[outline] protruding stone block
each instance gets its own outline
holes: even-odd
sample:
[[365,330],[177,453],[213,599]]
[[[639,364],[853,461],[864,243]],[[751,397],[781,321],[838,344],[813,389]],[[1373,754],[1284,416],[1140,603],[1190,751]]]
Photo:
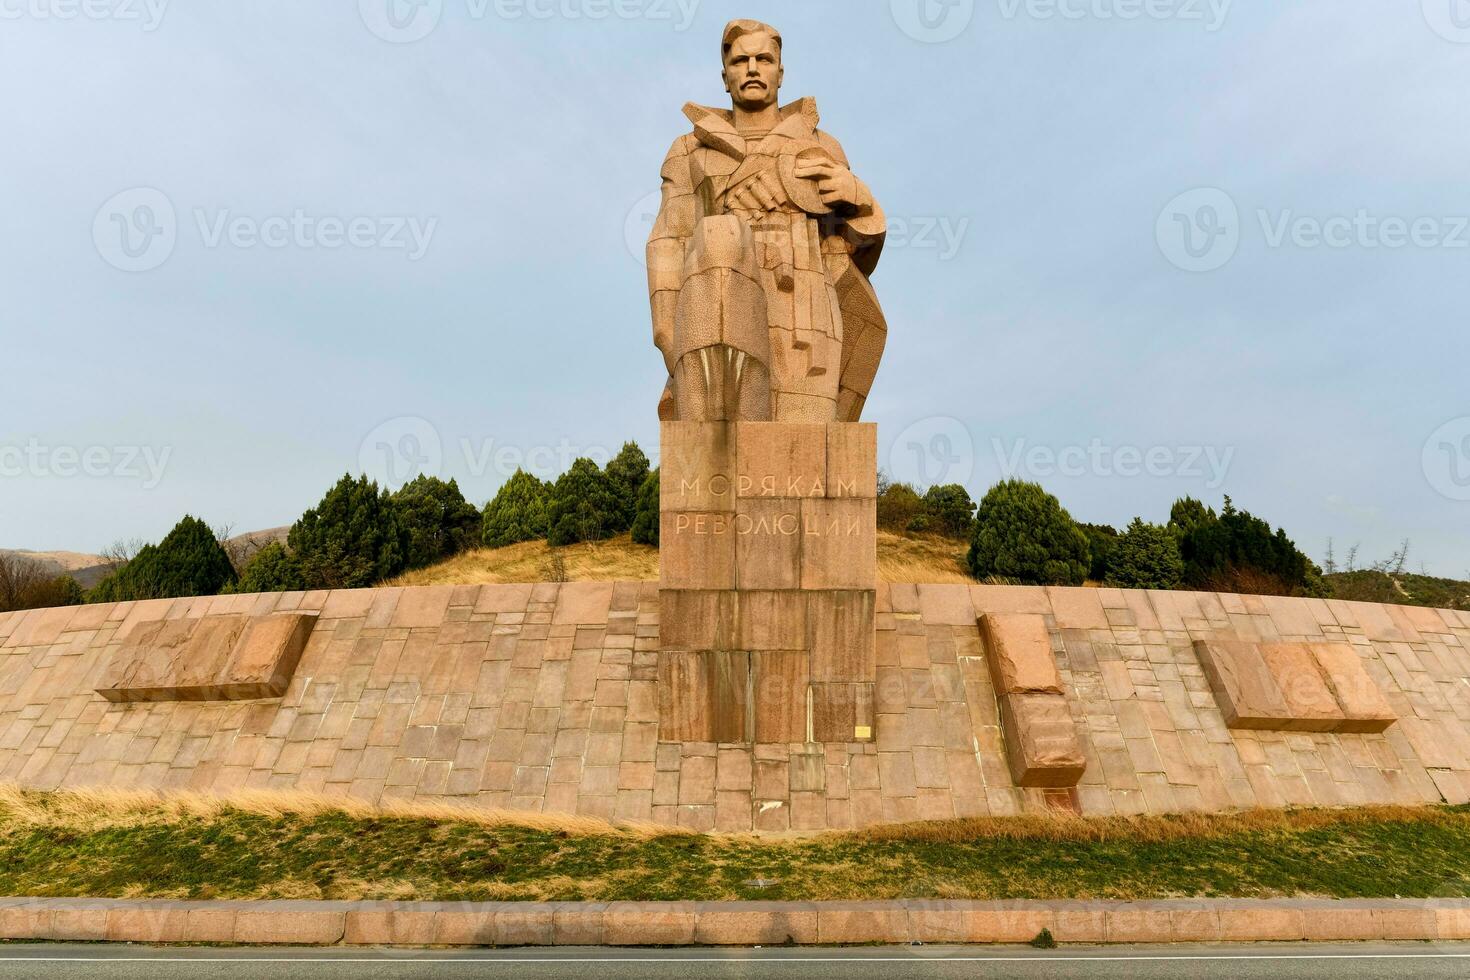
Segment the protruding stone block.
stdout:
[[1273,643],[1261,645],[1261,656],[1281,692],[1286,705],[1287,715],[1279,727],[1285,730],[1323,732],[1337,730],[1343,720],[1343,713],[1326,682],[1316,659],[1308,646],[1301,643]]
[[1228,727],[1245,730],[1266,730],[1279,728],[1283,720],[1290,718],[1285,698],[1260,652],[1258,644],[1239,640],[1196,640],[1194,646]]
[[1076,785],[1085,770],[1086,760],[1065,698],[1055,694],[1020,693],[1005,696],[1000,700],[1004,738],[1009,766],[1016,784],[1025,787],[1068,787]]
[[1314,643],[1309,645],[1342,710],[1343,719],[1335,730],[1340,732],[1375,733],[1384,731],[1397,721],[1397,715],[1384,697],[1381,690],[1364,668],[1357,652],[1349,644],[1331,643]]
[[980,621],[993,683],[998,696],[1021,693],[1048,693],[1060,695],[1063,691],[1052,648],[1050,636],[1044,617],[1039,615],[986,613]]
[[289,685],[317,617],[316,613],[282,613],[259,617],[232,615],[142,622],[131,630],[108,664],[97,692],[113,702],[239,700],[280,697]]

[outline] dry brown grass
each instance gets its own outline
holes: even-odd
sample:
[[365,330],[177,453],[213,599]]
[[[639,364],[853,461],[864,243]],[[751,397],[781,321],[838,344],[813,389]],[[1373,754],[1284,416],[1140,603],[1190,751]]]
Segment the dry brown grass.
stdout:
[[[628,534],[606,541],[581,544],[552,549],[544,541],[528,542],[498,549],[475,549],[430,567],[406,573],[384,583],[390,586],[426,586],[430,585],[532,583],[558,580],[563,573],[566,581],[650,581],[659,578],[658,549],[633,543]],[[904,583],[972,583],[965,569],[965,543],[932,536],[910,537],[880,531],[877,538],[879,580]],[[553,567],[556,556],[564,563],[564,572]]]
[[579,544],[553,549],[543,541],[527,542],[498,549],[477,549],[463,553],[442,563],[403,574],[384,584],[391,586],[416,586],[458,584],[536,583],[556,580],[559,576],[553,568],[554,552],[565,564],[565,581],[649,581],[659,578],[658,552],[655,548],[634,544],[628,534],[605,541]]
[[212,820],[229,811],[277,819],[288,815],[307,818],[334,813],[356,820],[403,819],[456,823],[488,828],[515,827],[545,832],[644,839],[692,833],[685,829],[641,822],[612,822],[593,817],[492,809],[463,804],[429,801],[392,801],[377,805],[343,796],[295,791],[244,790],[225,795],[104,788],[84,788],[45,793],[0,784],[0,813],[13,822],[38,826],[63,826],[84,831],[191,820]]
[[884,825],[835,836],[851,839],[940,843],[962,843],[986,840],[1030,840],[1052,842],[1103,842],[1166,843],[1172,841],[1209,839],[1245,833],[1289,832],[1390,822],[1416,822],[1470,830],[1470,813],[1438,808],[1388,805],[1337,809],[1277,810],[1259,809],[1213,814],[1185,814],[1131,817],[1082,817],[1062,815],[1032,815]]

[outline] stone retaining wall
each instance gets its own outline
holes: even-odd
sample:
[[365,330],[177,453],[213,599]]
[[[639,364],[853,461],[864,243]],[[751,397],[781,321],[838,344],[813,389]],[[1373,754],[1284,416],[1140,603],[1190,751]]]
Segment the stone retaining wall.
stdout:
[[[96,785],[225,793],[245,787],[314,791],[363,798],[456,799],[486,806],[565,812],[723,830],[808,831],[901,820],[1013,814],[1059,808],[1094,814],[1158,813],[1263,806],[1470,802],[1470,614],[1344,602],[1185,593],[947,585],[880,585],[877,597],[876,731],[873,741],[838,744],[659,743],[658,736],[658,594],[653,582],[413,588],[166,600],[0,614],[0,780],[42,789]],[[112,703],[98,694],[110,659],[137,624],[160,619],[296,611],[320,613],[284,698],[253,701]],[[1383,733],[1229,731],[1192,644],[1223,639],[1349,643],[1399,719]],[[987,612],[1045,615],[1065,695],[1088,764],[1076,789],[1018,788],[1007,765],[1001,723],[976,619]]]
[[1470,900],[1188,900],[1145,902],[1074,901],[702,902],[634,903],[423,903],[292,901],[230,901],[198,902],[0,898],[0,940],[406,946],[660,946],[904,944],[1027,944],[1046,928],[1059,943],[1116,944],[1252,942],[1459,941],[1470,939]]

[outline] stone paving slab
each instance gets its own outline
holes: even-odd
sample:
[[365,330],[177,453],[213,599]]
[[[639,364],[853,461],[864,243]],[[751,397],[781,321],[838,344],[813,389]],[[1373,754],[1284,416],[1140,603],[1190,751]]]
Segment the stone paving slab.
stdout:
[[1142,902],[1075,901],[707,902],[613,903],[459,903],[244,901],[189,902],[73,899],[16,898],[0,900],[0,939],[21,940],[317,946],[653,946],[927,944],[1022,944],[1047,929],[1059,943],[1098,944],[1343,941],[1470,941],[1470,900],[1255,900],[1215,899]]
[[[876,597],[875,686],[846,694],[852,728],[872,726],[872,741],[762,744],[659,741],[660,604],[657,583],[621,582],[404,588],[177,599],[0,614],[0,782],[45,790],[99,786],[228,794],[241,789],[292,790],[378,802],[401,799],[644,821],[722,832],[815,832],[899,821],[1062,811],[1094,815],[1195,812],[1261,807],[1470,803],[1470,613],[1332,601],[1196,593],[965,585],[879,585]],[[111,703],[95,692],[113,655],[143,623],[217,616],[265,616],[286,611],[317,615],[294,675],[281,698],[231,702]],[[1231,731],[1211,690],[1194,642],[1333,644],[1352,654],[1398,720],[1383,732]],[[1004,724],[977,618],[990,614],[1042,616],[1064,698],[1086,765],[1079,784],[1067,789],[1018,787],[1007,763]]]

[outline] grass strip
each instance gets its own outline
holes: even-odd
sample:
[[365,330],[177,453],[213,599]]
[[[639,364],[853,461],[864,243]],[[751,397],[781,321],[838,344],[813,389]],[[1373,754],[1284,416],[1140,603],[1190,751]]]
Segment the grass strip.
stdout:
[[384,899],[434,901],[579,900],[857,900],[911,898],[1153,899],[1187,897],[1462,897],[1470,895],[1470,807],[1366,808],[1347,810],[1257,811],[1229,815],[1091,819],[1028,817],[904,825],[802,838],[702,835],[597,821],[429,805],[374,808],[338,799],[291,794],[247,794],[229,799],[116,792],[39,793],[0,787],[0,895],[197,899]]

